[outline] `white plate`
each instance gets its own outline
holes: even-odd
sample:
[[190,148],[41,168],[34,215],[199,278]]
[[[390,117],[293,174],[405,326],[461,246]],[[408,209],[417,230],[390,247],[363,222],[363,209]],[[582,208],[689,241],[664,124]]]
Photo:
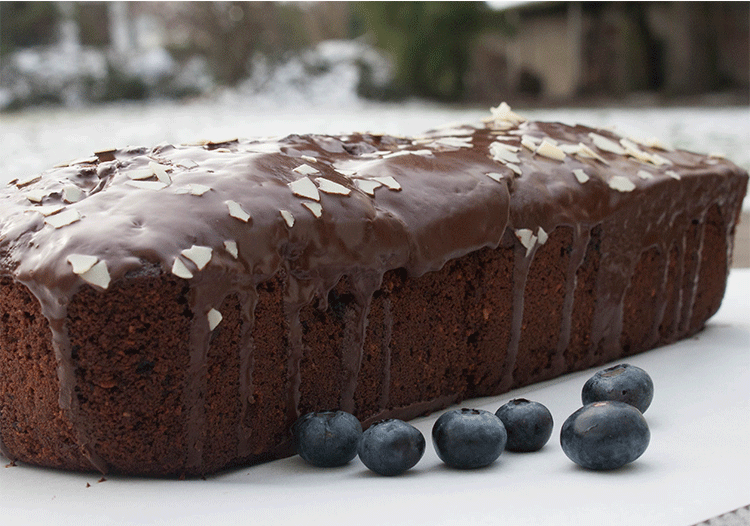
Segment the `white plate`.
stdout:
[[552,439],[540,452],[529,454],[504,453],[492,467],[476,471],[457,471],[442,465],[428,440],[436,415],[414,421],[428,439],[427,453],[415,469],[403,476],[389,479],[369,473],[357,459],[343,468],[325,470],[309,467],[297,457],[224,473],[204,480],[158,480],[110,476],[102,483],[96,474],[72,474],[20,465],[0,470],[0,523],[4,525],[64,525],[152,524],[209,525],[303,524],[370,525],[397,524],[588,525],[689,525],[750,503],[750,270],[733,270],[724,303],[703,332],[690,339],[630,358],[626,360],[647,370],[655,382],[655,398],[646,415],[653,436],[645,454],[633,464],[612,472],[590,472],[577,467],[564,456],[559,444],[559,426],[580,404],[580,389],[593,370],[578,373],[495,397],[468,401],[461,405],[494,410],[510,398],[522,396],[547,404],[556,421]]

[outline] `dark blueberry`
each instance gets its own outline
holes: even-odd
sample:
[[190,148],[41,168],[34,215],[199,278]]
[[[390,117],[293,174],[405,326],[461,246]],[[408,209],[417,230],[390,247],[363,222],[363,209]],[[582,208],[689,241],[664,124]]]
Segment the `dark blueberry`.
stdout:
[[637,408],[643,414],[651,403],[654,391],[653,381],[647,373],[641,368],[627,364],[619,364],[598,372],[585,383],[582,390],[582,401],[584,405],[594,402],[610,400],[624,402]]
[[501,420],[491,412],[474,409],[459,409],[446,412],[440,416],[433,426],[432,433],[433,444],[440,459],[451,467],[465,469],[471,469],[487,466],[496,460],[505,448],[507,433]]
[[401,474],[418,463],[425,451],[425,438],[419,430],[404,421],[396,419],[388,419],[374,424],[365,431],[359,441],[358,453],[361,460],[367,468],[381,475],[391,476]]
[[560,438],[562,449],[571,460],[583,467],[596,470],[608,470],[618,468],[635,460],[643,454],[649,444],[650,432],[644,416],[634,406],[616,401],[603,401],[586,405],[571,415],[563,424]]
[[357,446],[362,433],[362,426],[356,417],[349,413],[342,411],[324,411],[309,413],[299,418],[295,423],[292,429],[297,453],[305,460],[311,464],[321,467],[333,467],[345,464],[352,460],[357,454]]
[[498,409],[496,414],[504,424],[507,434],[507,441],[505,449],[516,452],[530,452],[539,450],[546,444],[551,436],[553,428],[553,419],[549,410],[540,403],[521,398],[512,400]]

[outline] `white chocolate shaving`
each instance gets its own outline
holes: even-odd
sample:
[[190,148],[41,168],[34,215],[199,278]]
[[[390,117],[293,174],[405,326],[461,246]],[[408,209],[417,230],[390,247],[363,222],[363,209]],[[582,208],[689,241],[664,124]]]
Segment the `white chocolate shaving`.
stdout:
[[355,179],[354,183],[357,188],[363,192],[371,196],[374,196],[374,190],[379,187],[383,185],[381,182],[373,180],[365,179]]
[[320,197],[318,190],[312,180],[307,177],[304,177],[288,184],[291,189],[293,194],[297,196],[319,201]]
[[71,264],[73,273],[79,275],[83,274],[92,268],[97,263],[98,259],[96,256],[77,254],[70,254],[66,259],[69,264]]
[[579,143],[578,150],[575,155],[585,158],[589,158],[597,160],[604,164],[609,165],[608,161],[607,161],[602,157],[595,152],[589,147],[583,143]]
[[681,179],[681,176],[676,172],[672,170],[667,170],[665,173],[665,174],[674,179],[679,180]]
[[504,163],[508,163],[508,162],[517,164],[520,163],[519,157],[505,146],[508,146],[504,143],[496,141],[491,144],[489,148],[490,153],[495,161]]
[[190,194],[196,196],[201,196],[211,190],[211,187],[200,184],[192,183],[188,185],[190,190],[189,191]]
[[429,145],[434,146],[452,148],[472,148],[472,137],[440,137],[434,141]]
[[580,145],[563,143],[564,144],[557,144],[558,148],[562,150],[566,155],[577,155],[580,151]]
[[624,148],[627,154],[642,162],[648,163],[652,162],[652,158],[651,154],[643,151],[638,148],[637,144],[627,139],[620,139],[620,143]]
[[537,234],[537,239],[540,245],[541,244],[545,244],[549,236],[548,235],[545,230],[541,227],[539,227]]
[[204,246],[193,245],[191,248],[183,250],[181,253],[184,257],[194,262],[198,270],[202,270],[212,258],[212,248]]
[[672,147],[664,143],[656,137],[651,137],[643,139],[630,137],[633,142],[636,142],[644,146],[665,151],[673,151]]
[[502,182],[503,178],[504,178],[503,174],[498,173],[494,172],[493,172],[486,173],[487,176],[497,182]]
[[523,135],[521,139],[521,143],[524,147],[533,152],[535,151],[537,147],[540,143],[535,137],[527,135]]
[[319,170],[310,166],[306,164],[303,164],[293,169],[293,171],[302,175],[310,175],[319,173]]
[[238,137],[233,137],[229,136],[231,137],[221,140],[216,140],[206,141],[206,144],[211,145],[217,145],[233,143],[238,142]]
[[505,142],[500,141],[496,141],[497,144],[501,145],[507,150],[516,153],[520,151],[521,147],[505,143]]
[[42,206],[36,207],[32,210],[38,212],[46,217],[55,214],[66,208],[62,205],[48,205],[46,206]]
[[85,272],[79,275],[80,277],[89,283],[100,287],[104,289],[107,289],[111,280],[109,272],[105,261],[99,261]]
[[555,145],[550,142],[549,143],[549,139],[545,138],[537,149],[536,153],[542,156],[555,160],[560,161],[564,161],[566,156],[564,152],[559,148]]
[[653,153],[655,154],[651,154],[651,161],[654,165],[658,166],[667,165],[673,165],[674,163],[670,160],[663,157],[658,154]]
[[637,176],[642,179],[645,180],[653,179],[654,177],[655,176],[651,173],[647,171],[643,170],[639,170],[637,173]]
[[635,190],[635,185],[629,178],[620,175],[612,176],[608,183],[609,186],[614,189],[621,192],[629,192]]
[[220,324],[223,319],[222,315],[217,309],[211,308],[207,314],[207,318],[209,326],[209,330],[212,331]]
[[174,261],[171,271],[174,275],[184,279],[189,279],[193,278],[193,274],[185,265],[178,256]]
[[316,163],[318,162],[317,158],[311,156],[305,155],[301,155],[300,157],[307,162]]
[[24,195],[28,201],[35,203],[39,203],[47,196],[47,192],[43,190],[34,189],[36,190],[28,190]]
[[81,158],[72,161],[70,161],[69,165],[90,164],[94,164],[98,161],[98,157],[92,156],[93,157]]
[[601,135],[592,132],[588,134],[592,140],[595,146],[600,150],[612,153],[621,155],[625,155],[626,151],[618,144],[611,140]]
[[421,149],[417,150],[413,150],[408,152],[414,155],[423,156],[434,156],[433,152],[427,149]]
[[157,191],[167,187],[168,185],[160,181],[150,181],[136,180],[126,181],[126,185],[132,186],[136,188],[147,190],[153,190]]
[[250,219],[251,215],[244,210],[239,203],[229,200],[225,202],[228,208],[230,216],[236,218],[241,221],[246,222]]
[[135,170],[127,171],[126,175],[132,180],[143,180],[148,179],[154,176],[153,170],[149,169],[139,169]]
[[340,184],[325,178],[319,177],[315,179],[315,180],[319,186],[319,190],[326,193],[333,194],[344,195],[348,195],[351,193],[351,189],[344,186]]
[[15,183],[16,187],[20,188],[36,182],[41,179],[41,174],[36,174],[28,177],[16,180]]
[[237,259],[239,254],[238,249],[238,247],[236,241],[231,240],[227,240],[225,241],[224,242],[224,247],[227,252],[235,259]]
[[84,196],[84,192],[78,187],[74,185],[68,185],[63,188],[63,198],[66,202],[71,203],[77,202],[81,200]]
[[505,122],[513,125],[517,125],[527,120],[527,119],[515,113],[507,103],[502,102],[497,108],[490,108],[492,119],[496,122]]
[[526,256],[528,256],[535,245],[537,240],[537,236],[533,234],[532,230],[528,229],[515,229],[515,234],[523,246],[527,249]]
[[67,209],[56,214],[48,216],[45,220],[45,224],[46,223],[57,229],[71,224],[80,220],[81,217],[78,211],[74,209]]
[[280,214],[289,228],[292,228],[295,222],[295,219],[291,212],[290,212],[286,210],[279,210]]
[[322,214],[322,204],[315,202],[307,201],[302,203],[302,205],[311,211],[316,218],[320,218]]
[[572,171],[574,175],[575,176],[579,183],[583,184],[587,182],[590,178],[588,174],[582,169],[576,169]]
[[383,156],[383,159],[388,159],[407,155],[430,156],[435,155],[432,151],[428,149],[421,149],[417,150],[406,150],[394,152],[387,155]]
[[505,166],[509,168],[515,173],[520,176],[522,173],[520,166],[517,165],[512,163],[505,163]]
[[166,167],[158,163],[154,162],[149,162],[149,167],[158,180],[167,185],[171,184],[171,178],[166,171]]
[[382,177],[372,177],[371,179],[380,183],[385,186],[391,190],[395,191],[399,191],[402,189],[401,185],[397,182],[395,178],[391,176],[384,176]]

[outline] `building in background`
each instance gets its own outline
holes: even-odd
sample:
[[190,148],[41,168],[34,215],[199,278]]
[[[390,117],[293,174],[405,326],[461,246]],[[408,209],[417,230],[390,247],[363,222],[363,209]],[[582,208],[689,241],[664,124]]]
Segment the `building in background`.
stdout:
[[510,32],[504,35],[497,32],[485,32],[478,40],[471,75],[472,96],[494,100],[500,95],[510,93],[526,97],[558,101],[570,101],[580,97],[623,97],[629,94],[647,92],[669,97],[682,97],[721,91],[738,92],[746,104],[750,83],[750,2],[549,2],[523,2],[503,10]]

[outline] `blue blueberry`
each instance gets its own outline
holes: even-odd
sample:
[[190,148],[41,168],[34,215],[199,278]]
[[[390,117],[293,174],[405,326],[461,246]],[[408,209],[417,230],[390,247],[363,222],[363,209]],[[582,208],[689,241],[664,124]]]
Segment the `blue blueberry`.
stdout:
[[310,464],[321,467],[333,467],[343,465],[352,460],[357,455],[357,446],[362,433],[362,427],[358,419],[352,414],[342,411],[323,411],[310,413],[299,418],[295,423],[292,429],[297,453]]
[[603,401],[589,404],[576,411],[563,424],[560,438],[562,449],[571,460],[582,467],[595,470],[607,470],[619,468],[635,460],[645,452],[650,440],[650,432],[646,421],[641,412],[631,405],[616,401]]
[[627,364],[619,364],[598,372],[585,383],[582,390],[582,401],[584,405],[594,402],[607,400],[624,402],[637,408],[641,413],[645,413],[653,398],[654,390],[653,382],[649,375],[641,368]]
[[516,452],[530,452],[539,450],[546,444],[551,436],[553,428],[553,419],[549,410],[541,403],[519,398],[510,401],[498,409],[496,414],[504,424],[507,435],[507,441],[505,449]]
[[446,412],[440,416],[433,426],[432,433],[433,444],[440,459],[449,466],[462,469],[471,469],[487,466],[496,460],[500,455],[505,447],[507,439],[507,433],[501,420],[491,412],[474,409],[459,409]]
[[358,447],[358,453],[361,460],[367,468],[381,475],[392,476],[401,474],[417,464],[424,454],[426,445],[425,438],[419,430],[404,421],[396,419],[388,419],[373,424],[365,431],[360,439]]

